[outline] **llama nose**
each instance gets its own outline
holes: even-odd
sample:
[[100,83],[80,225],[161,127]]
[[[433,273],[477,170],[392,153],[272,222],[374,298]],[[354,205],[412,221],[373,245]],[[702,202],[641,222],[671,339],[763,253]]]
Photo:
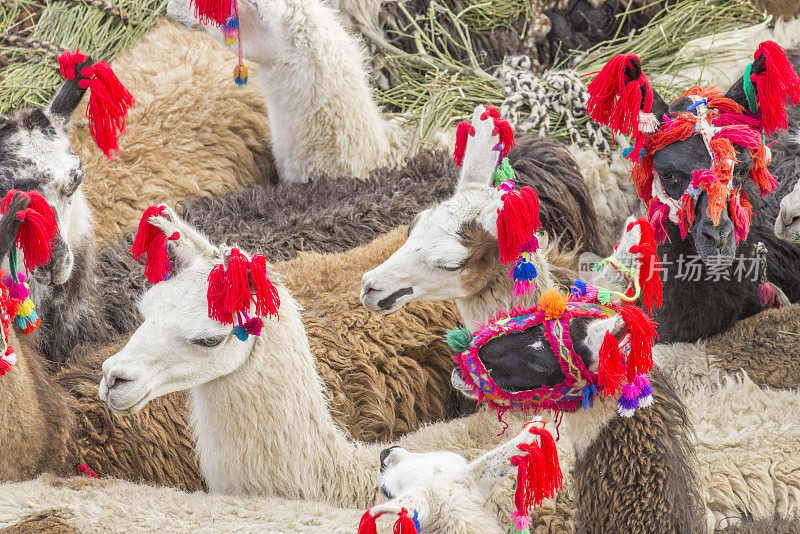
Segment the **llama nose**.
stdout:
[[118,385],[121,385],[131,381],[131,379],[126,377],[115,370],[107,372],[105,376],[108,389],[111,389]]
[[780,216],[785,227],[789,227],[796,223],[800,220],[800,214],[791,210],[781,210]]

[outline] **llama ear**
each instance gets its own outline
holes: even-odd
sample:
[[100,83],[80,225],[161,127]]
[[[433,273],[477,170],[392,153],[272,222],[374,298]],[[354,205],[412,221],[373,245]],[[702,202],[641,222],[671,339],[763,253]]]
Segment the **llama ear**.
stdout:
[[[498,484],[515,469],[511,461],[512,457],[521,454],[519,444],[530,444],[538,441],[540,437],[528,431],[527,425],[517,436],[469,463],[467,467],[467,476],[472,479],[476,487],[487,500]],[[542,421],[537,416],[536,421]]]
[[489,185],[502,156],[502,152],[496,149],[500,143],[500,136],[496,132],[496,119],[499,120],[499,115],[494,107],[486,108],[480,104],[475,109],[470,123],[465,122],[459,123],[454,158],[456,164],[462,167],[458,186],[459,188],[467,184],[474,184]]
[[[609,318],[592,320],[587,327],[586,332],[586,337],[583,342],[589,350],[591,357],[591,362],[586,362],[587,369],[597,374],[600,355],[600,351],[607,333],[611,333],[619,342],[624,335],[626,326],[621,315],[615,315]],[[572,339],[573,344],[580,340]]]
[[[749,107],[747,96],[744,85],[744,74],[728,89],[724,96],[734,101],[747,110]],[[765,71],[765,56],[762,55],[752,63],[750,71],[751,81],[754,81],[756,77],[764,73]]]
[[27,208],[31,201],[31,198],[21,198],[21,192],[17,191],[14,195],[5,214],[0,221],[0,255],[6,255],[11,249],[15,242],[18,230],[23,222],[16,215]]
[[[61,68],[65,81],[47,108],[47,113],[54,122],[58,122],[63,126],[67,126],[72,114],[79,104],[87,90],[89,86],[81,87],[79,83],[82,78],[81,73],[82,68],[92,66],[95,61],[89,56],[85,56],[84,60],[73,64],[64,64]],[[76,60],[81,57],[76,55]]]
[[486,206],[482,209],[478,217],[478,222],[489,234],[495,238],[498,237],[497,223],[498,217],[498,211],[503,207],[501,192],[491,188],[492,192],[495,193],[495,198]]

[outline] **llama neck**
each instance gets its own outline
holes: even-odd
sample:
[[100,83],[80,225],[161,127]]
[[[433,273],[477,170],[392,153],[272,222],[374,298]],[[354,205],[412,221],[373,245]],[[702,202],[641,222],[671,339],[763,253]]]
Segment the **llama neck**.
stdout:
[[[637,410],[632,418],[624,418],[615,414],[616,402],[612,399],[600,402],[596,398],[594,408],[565,415],[564,422],[576,448],[576,460],[573,474],[576,509],[575,516],[579,532],[596,532],[601,524],[602,530],[610,532],[697,532],[699,527],[698,498],[691,460],[692,455],[689,437],[691,431],[685,407],[665,375],[655,368],[650,378],[653,389],[653,405]],[[612,487],[614,491],[601,491]]]
[[321,379],[316,370],[298,305],[285,288],[279,288],[281,307],[279,321],[265,321],[265,330],[257,340],[249,358],[240,368],[230,374],[191,390],[192,420],[197,441],[196,447],[201,469],[213,492],[259,494],[306,500],[323,500],[339,506],[371,507],[377,496],[375,475],[378,465],[377,453],[356,443],[349,442],[330,416]]
[[536,304],[542,292],[552,286],[553,282],[548,265],[540,251],[534,255],[533,262],[539,274],[535,280],[535,288],[531,293],[522,298],[513,297],[514,281],[507,276],[511,265],[501,265],[499,259],[482,275],[478,291],[470,296],[454,300],[461,315],[462,321],[465,327],[473,331],[477,329],[480,324],[485,324],[501,310],[510,310],[515,306],[527,308]]
[[[658,324],[659,341],[664,342],[692,342],[724,332],[738,320],[754,314],[761,310],[758,298],[758,272],[742,273],[741,281],[736,271],[739,260],[735,258],[733,265],[725,271],[728,280],[715,276],[711,270],[700,261],[690,236],[682,240],[676,225],[669,224],[669,240],[660,246],[658,251],[666,272],[663,287],[663,306],[653,313]],[[743,256],[742,266],[746,270],[753,267],[754,247],[747,243],[741,243],[736,252],[736,258]],[[688,315],[684,310],[693,310]]]
[[43,327],[37,330],[34,336],[38,348],[47,359],[58,364],[62,363],[76,345],[97,341],[108,334],[98,300],[98,291],[96,286],[97,262],[94,247],[94,234],[91,213],[82,190],[79,188],[75,195],[67,240],[73,256],[73,267],[69,278],[64,284],[46,286],[36,282],[35,276],[31,276],[31,297],[34,302]]
[[[259,40],[257,55],[248,56],[266,58],[259,64],[258,75],[269,113],[272,146],[278,172],[282,180],[290,182],[306,182],[311,177],[322,175],[365,178],[371,169],[381,166],[399,164],[404,154],[400,147],[399,130],[385,122],[373,100],[365,67],[366,55],[362,45],[341,24],[338,13],[316,0],[291,0],[282,4],[281,10],[259,5],[259,17],[267,22],[268,28],[242,29]],[[265,31],[271,35],[264,39]]]

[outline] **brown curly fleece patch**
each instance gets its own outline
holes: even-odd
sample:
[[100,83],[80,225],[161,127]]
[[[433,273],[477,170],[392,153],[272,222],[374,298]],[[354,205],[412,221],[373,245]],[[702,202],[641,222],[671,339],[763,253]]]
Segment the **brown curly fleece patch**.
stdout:
[[58,514],[58,510],[44,510],[31,515],[14,525],[0,529],[0,534],[73,534],[78,532],[73,528],[62,518]]
[[577,531],[581,533],[610,533],[634,532],[638,534],[689,533],[701,531],[699,497],[692,468],[693,454],[690,444],[691,428],[685,406],[676,393],[667,376],[656,368],[651,375],[651,383],[654,390],[652,407],[636,411],[633,417],[625,418],[614,415],[592,443],[584,454],[577,456],[573,473]]
[[706,346],[710,365],[731,374],[743,368],[757,385],[775,388],[795,388],[800,386],[800,359],[796,356],[800,348],[800,303],[778,309],[766,310],[756,315],[740,321],[727,331],[709,339]]

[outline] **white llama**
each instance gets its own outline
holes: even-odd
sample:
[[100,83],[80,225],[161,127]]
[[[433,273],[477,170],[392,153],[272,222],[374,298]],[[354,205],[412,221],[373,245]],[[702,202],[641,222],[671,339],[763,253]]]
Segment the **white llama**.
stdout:
[[[366,507],[374,505],[378,492],[374,480],[381,446],[349,442],[331,418],[296,301],[275,273],[270,273],[280,298],[279,319],[264,317],[263,334],[241,341],[232,335],[231,328],[209,318],[206,299],[207,279],[214,264],[227,260],[231,247],[217,248],[167,210],[164,215],[149,220],[170,236],[177,231],[181,238],[170,242],[170,250],[175,256],[171,278],[152,287],[142,298],[141,307],[145,320],[123,349],[103,364],[103,375],[98,394],[116,411],[130,413],[141,409],[149,400],[173,391],[188,389],[198,458],[204,476],[213,492],[258,494],[308,500],[323,500],[336,505]],[[426,427],[399,440],[416,450],[447,449],[473,454],[487,450],[499,442],[493,432],[483,432],[494,425],[492,414],[481,412],[466,419]]]
[[[365,178],[374,168],[399,165],[407,154],[409,136],[396,124],[386,121],[372,98],[366,67],[366,55],[362,42],[345,29],[336,10],[316,0],[240,0],[239,5],[243,57],[258,64],[257,75],[267,105],[272,148],[280,178],[288,182],[303,182],[320,175]],[[200,26],[189,0],[170,0],[167,13],[186,27]],[[221,29],[205,27],[208,33],[218,39],[222,38]]]

